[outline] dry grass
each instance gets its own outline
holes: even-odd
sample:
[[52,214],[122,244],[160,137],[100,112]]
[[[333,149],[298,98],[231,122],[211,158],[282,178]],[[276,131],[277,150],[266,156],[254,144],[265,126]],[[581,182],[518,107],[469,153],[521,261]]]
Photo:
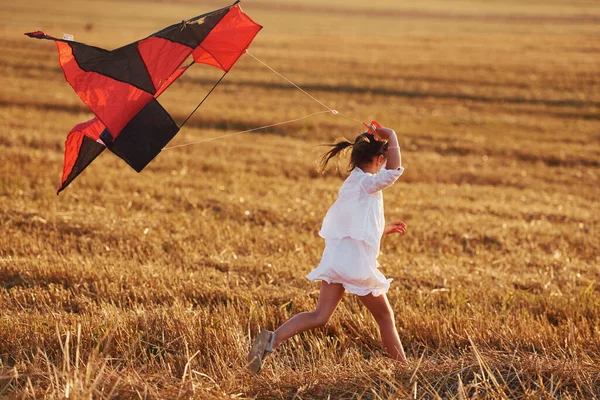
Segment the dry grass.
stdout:
[[[316,146],[339,136],[355,136],[362,127],[340,117],[325,115],[264,131],[164,152],[140,175],[112,154],[104,154],[59,197],[54,195],[62,167],[63,141],[71,126],[91,116],[63,79],[52,44],[26,39],[21,32],[42,29],[51,34],[72,33],[81,41],[109,48],[129,42],[170,23],[221,6],[223,2],[123,2],[67,0],[50,5],[40,1],[1,3],[0,57],[0,396],[19,398],[458,398],[600,398],[600,207],[598,203],[600,155],[600,7],[593,1],[502,2],[498,1],[379,2],[367,8],[363,1],[248,1],[243,8],[265,26],[250,51],[330,105],[359,119],[382,121],[399,131],[406,173],[385,195],[387,218],[406,220],[410,232],[403,238],[385,238],[380,259],[384,273],[394,279],[389,295],[410,361],[402,368],[383,357],[375,323],[355,298],[347,296],[327,328],[296,337],[276,352],[258,377],[246,374],[244,363],[251,337],[260,327],[273,328],[297,312],[314,307],[318,287],[303,277],[318,261],[323,244],[316,232],[342,181],[344,172],[315,173]],[[177,144],[298,117],[322,108],[250,58],[244,56],[172,144]],[[220,73],[197,65],[161,100],[181,122]]]

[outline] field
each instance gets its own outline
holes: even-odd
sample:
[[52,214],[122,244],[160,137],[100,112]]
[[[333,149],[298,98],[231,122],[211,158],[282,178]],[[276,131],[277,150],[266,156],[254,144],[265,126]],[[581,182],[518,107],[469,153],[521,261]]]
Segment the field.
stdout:
[[[384,238],[380,256],[382,272],[394,280],[388,294],[409,360],[402,366],[384,357],[374,320],[354,296],[346,296],[326,328],[294,337],[272,355],[259,375],[247,374],[244,362],[252,339],[261,328],[273,329],[296,313],[315,306],[319,287],[304,277],[319,261],[324,244],[317,231],[347,172],[344,164],[320,174],[315,170],[322,144],[363,132],[360,123],[328,113],[267,129],[163,151],[140,175],[107,151],[59,196],[54,195],[61,176],[65,134],[92,115],[64,80],[53,43],[26,38],[21,33],[38,30],[57,36],[71,32],[78,41],[107,48],[124,45],[170,24],[229,4],[223,1],[116,1],[100,0],[48,2],[38,0],[0,3],[0,398],[177,398],[379,399],[398,398],[600,398],[600,7],[596,1],[387,1],[247,0],[241,6],[263,29],[250,47],[252,53],[327,105],[358,120],[377,120],[398,132],[405,171],[399,182],[384,193],[387,219],[407,222],[407,235]],[[326,109],[246,54],[241,59],[170,145],[179,145],[293,119]],[[220,75],[220,71],[197,64],[160,99],[177,120],[182,122]]]

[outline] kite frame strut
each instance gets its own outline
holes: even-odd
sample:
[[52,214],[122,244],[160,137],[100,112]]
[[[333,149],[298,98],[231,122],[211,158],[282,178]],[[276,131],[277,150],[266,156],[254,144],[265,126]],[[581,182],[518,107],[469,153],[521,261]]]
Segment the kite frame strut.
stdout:
[[179,126],[180,130],[192,116],[199,108],[204,102],[207,98],[223,79],[226,75],[227,75],[228,71],[225,71],[223,74],[210,90],[199,103],[196,107],[188,116]]

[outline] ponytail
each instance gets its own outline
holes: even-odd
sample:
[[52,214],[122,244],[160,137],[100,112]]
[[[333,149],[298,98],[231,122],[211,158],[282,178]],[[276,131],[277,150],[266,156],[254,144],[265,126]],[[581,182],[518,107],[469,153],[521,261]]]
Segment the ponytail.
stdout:
[[322,155],[319,165],[319,171],[322,172],[324,171],[328,163],[332,158],[336,156],[349,147],[353,146],[354,143],[348,141],[344,139],[344,140],[338,142],[334,144],[330,144],[324,145],[332,148],[329,151]]
[[334,144],[324,145],[332,148],[322,155],[319,165],[319,171],[323,172],[331,159],[335,157],[348,148],[351,147],[352,151],[350,159],[349,170],[359,167],[371,161],[373,157],[381,155],[387,156],[388,146],[387,141],[377,140],[371,133],[364,133],[356,137],[355,142],[349,142],[348,140],[344,139]]

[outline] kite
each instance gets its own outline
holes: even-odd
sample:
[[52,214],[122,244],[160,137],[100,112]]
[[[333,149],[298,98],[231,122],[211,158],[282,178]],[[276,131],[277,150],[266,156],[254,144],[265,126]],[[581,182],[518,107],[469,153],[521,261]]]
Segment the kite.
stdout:
[[[62,39],[49,36],[40,31],[24,34],[32,38],[52,40],[56,43],[59,55],[59,63],[67,81],[96,117],[75,126],[69,133],[66,140],[63,173],[57,194],[63,190],[95,159],[107,148],[121,158],[135,170],[140,173],[179,131],[187,119],[179,126],[156,99],[195,62],[223,69],[224,73],[214,87],[219,83],[249,46],[262,27],[247,16],[240,8],[238,0],[234,4],[167,27],[143,39],[113,50],[107,50],[74,41],[67,35]],[[189,64],[183,65],[190,55],[193,59]]]

